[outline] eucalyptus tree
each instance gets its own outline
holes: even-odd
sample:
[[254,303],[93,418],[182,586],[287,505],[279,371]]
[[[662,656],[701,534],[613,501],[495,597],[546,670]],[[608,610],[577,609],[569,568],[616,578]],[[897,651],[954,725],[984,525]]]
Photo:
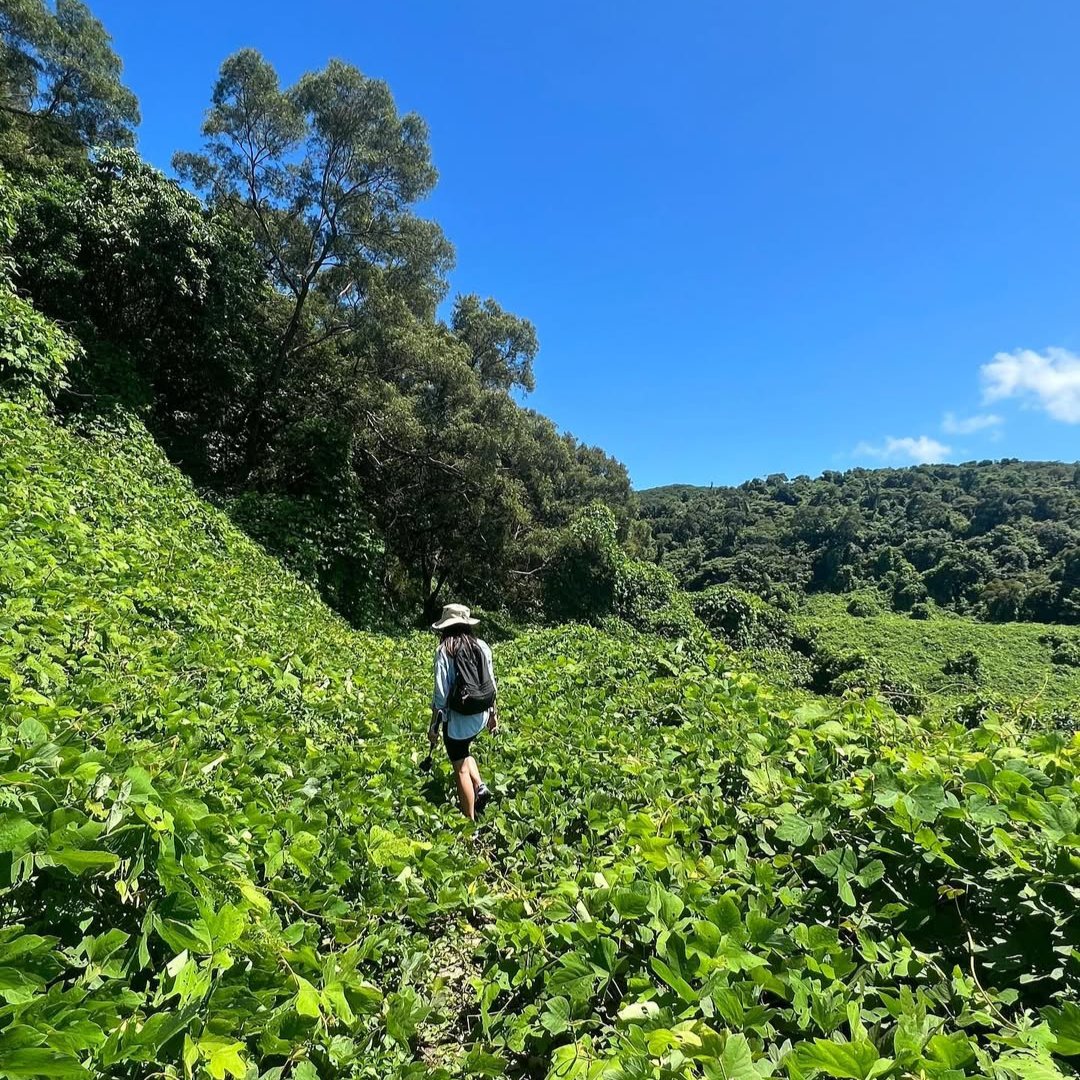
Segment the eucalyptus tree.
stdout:
[[53,6],[42,0],[5,0],[0,5],[0,110],[10,120],[28,121],[32,125],[34,146],[66,140],[87,146],[132,145],[139,116],[137,98],[121,81],[122,66],[105,28],[81,0],[57,0]]
[[245,49],[224,61],[203,127],[206,142],[202,153],[177,153],[173,164],[181,177],[246,226],[287,309],[269,360],[254,382],[248,408],[245,467],[249,474],[266,448],[268,415],[288,376],[313,348],[355,330],[373,296],[389,291],[400,296],[413,313],[431,318],[446,291],[445,275],[452,263],[453,251],[437,225],[416,216],[412,207],[432,190],[436,180],[423,120],[416,114],[399,114],[387,85],[338,60],[330,61],[324,69],[304,75],[292,87],[282,88],[274,68],[254,50]]

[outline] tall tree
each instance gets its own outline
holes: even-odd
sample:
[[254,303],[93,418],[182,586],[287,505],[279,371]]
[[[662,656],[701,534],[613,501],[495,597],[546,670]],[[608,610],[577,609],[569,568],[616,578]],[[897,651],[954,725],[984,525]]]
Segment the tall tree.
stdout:
[[455,335],[469,350],[472,366],[484,386],[509,390],[516,387],[530,392],[536,387],[531,366],[540,346],[532,322],[507,312],[492,298],[481,301],[476,295],[465,295],[456,300],[451,320],[451,327]]
[[270,361],[256,379],[249,406],[245,468],[249,474],[266,448],[268,411],[292,368],[309,349],[355,329],[372,297],[388,290],[402,295],[413,312],[431,317],[445,292],[445,274],[452,263],[452,249],[437,225],[414,216],[410,207],[431,191],[437,176],[430,160],[426,126],[417,114],[399,115],[387,85],[336,59],[283,90],[272,66],[254,50],[246,49],[224,61],[203,130],[207,140],[203,154],[178,153],[173,164],[182,177],[241,220],[249,229],[277,288],[290,304]]
[[81,0],[56,0],[54,7],[41,0],[5,0],[0,6],[0,109],[9,116],[30,120],[38,127],[39,141],[59,133],[87,146],[132,145],[139,116],[137,98],[121,81],[122,64],[113,49],[110,36]]

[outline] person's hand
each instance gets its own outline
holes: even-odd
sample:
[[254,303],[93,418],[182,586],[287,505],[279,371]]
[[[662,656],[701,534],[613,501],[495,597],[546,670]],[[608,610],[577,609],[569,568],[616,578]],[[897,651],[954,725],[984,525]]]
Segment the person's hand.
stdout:
[[440,717],[437,712],[432,717],[427,734],[430,747],[433,749],[438,739],[438,733]]
[[486,726],[489,733],[494,734],[498,731],[498,715],[495,709],[492,709],[489,714]]

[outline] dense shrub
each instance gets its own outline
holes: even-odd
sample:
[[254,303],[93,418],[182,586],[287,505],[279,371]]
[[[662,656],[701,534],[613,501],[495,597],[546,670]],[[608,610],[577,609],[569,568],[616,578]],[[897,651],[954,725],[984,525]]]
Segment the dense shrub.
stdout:
[[847,604],[846,609],[849,614],[858,618],[868,618],[880,614],[882,609],[880,602],[876,597],[864,593],[853,597]]
[[1080,667],[1080,642],[1072,641],[1065,641],[1058,645],[1054,650],[1051,657],[1053,664],[1072,667]]
[[728,644],[737,649],[766,648],[785,648],[791,644],[793,629],[787,615],[752,593],[727,585],[718,585],[690,595],[694,611],[706,627]]
[[923,689],[888,666],[879,658],[864,652],[832,649],[819,644],[812,659],[812,686],[817,692],[839,695],[851,692],[878,697],[888,702],[899,712],[910,715],[919,715],[925,710],[927,702]]
[[943,673],[947,675],[956,675],[965,677],[977,682],[981,673],[981,663],[977,654],[969,649],[945,661],[942,666]]
[[78,355],[77,343],[14,291],[14,264],[10,254],[10,246],[16,234],[16,217],[23,196],[0,169],[0,392],[9,397],[18,397],[41,403],[52,400],[65,383],[68,365]]
[[619,568],[615,590],[615,614],[635,628],[669,638],[691,637],[703,628],[695,614],[689,598],[679,587],[673,574],[654,564],[625,558]]
[[41,404],[54,399],[65,383],[69,364],[78,356],[78,344],[52,321],[0,283],[0,393],[8,397],[23,399]]
[[593,621],[613,612],[622,555],[618,547],[616,518],[609,507],[601,504],[594,504],[579,511],[561,533],[543,574],[542,589],[545,614],[554,621]]
[[932,618],[932,608],[927,602],[917,602],[909,609],[909,615],[911,619],[922,621],[928,620]]
[[545,615],[555,621],[586,621],[598,624],[608,617],[619,619],[635,629],[673,638],[693,636],[702,629],[688,598],[679,588],[674,575],[655,564],[629,558],[618,545],[616,517],[607,506],[596,504],[579,512],[561,534],[552,557],[545,568],[542,584]]
[[248,491],[230,501],[226,507],[234,521],[301,577],[316,587],[331,606],[356,626],[370,626],[377,622],[380,611],[381,570],[385,550],[369,518],[355,500],[347,498],[327,499]]

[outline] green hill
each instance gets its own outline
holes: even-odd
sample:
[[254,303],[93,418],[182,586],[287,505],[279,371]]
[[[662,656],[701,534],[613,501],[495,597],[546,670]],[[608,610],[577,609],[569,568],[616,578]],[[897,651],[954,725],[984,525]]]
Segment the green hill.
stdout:
[[906,611],[929,598],[948,609],[998,622],[1021,621],[1068,623],[1080,622],[1080,466],[1060,463],[1007,460],[825,473],[815,479],[775,474],[734,487],[697,488],[679,485],[640,492],[641,515],[651,526],[659,559],[692,591],[722,582],[740,585],[768,598],[875,587],[895,611]]
[[856,618],[848,612],[849,599],[841,596],[820,595],[808,598],[795,616],[795,626],[824,653],[839,656],[855,654],[878,659],[886,669],[913,681],[927,695],[929,711],[939,714],[979,708],[982,702],[992,702],[1026,716],[1056,717],[1074,727],[1080,718],[1080,632],[1071,627],[1024,623],[993,625],[943,611],[921,621],[880,609]]
[[134,423],[74,433],[17,404],[0,410],[0,1076],[364,1078],[416,1076],[811,1078],[816,1076],[1055,1077],[1080,1048],[1075,890],[1080,882],[1080,741],[1058,733],[1025,733],[993,713],[974,728],[914,723],[858,698],[791,706],[715,648],[571,628],[534,631],[496,648],[507,730],[480,750],[499,797],[475,829],[450,807],[445,766],[426,776],[418,770],[432,642],[355,633],[197,496]]

